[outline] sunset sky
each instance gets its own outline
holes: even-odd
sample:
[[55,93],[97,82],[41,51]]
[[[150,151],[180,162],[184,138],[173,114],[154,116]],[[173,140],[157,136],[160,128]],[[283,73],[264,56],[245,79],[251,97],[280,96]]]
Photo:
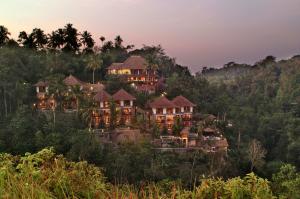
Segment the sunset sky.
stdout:
[[300,0],[1,0],[0,5],[0,25],[5,25],[16,39],[19,32],[23,30],[30,31],[37,26],[48,33],[52,30],[62,27],[67,23],[73,23],[80,31],[87,30],[93,34],[94,40],[103,35],[108,39],[112,39],[119,33],[126,43],[140,47],[144,44],[149,45],[156,45],[161,44],[169,56],[175,57],[180,64],[187,65],[194,71],[200,70],[200,66],[213,66],[218,67],[230,61],[252,63],[270,54],[280,58],[284,58],[300,53]]

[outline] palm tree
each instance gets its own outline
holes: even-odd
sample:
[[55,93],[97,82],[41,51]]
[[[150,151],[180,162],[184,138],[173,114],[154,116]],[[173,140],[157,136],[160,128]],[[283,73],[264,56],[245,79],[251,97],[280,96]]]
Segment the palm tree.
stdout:
[[63,29],[59,29],[55,31],[54,31],[48,36],[49,38],[48,46],[53,49],[58,49],[56,48],[60,49],[63,46],[65,42],[64,39],[64,33]]
[[75,86],[74,86],[67,92],[67,96],[68,100],[72,100],[75,99],[76,101],[76,108],[77,116],[79,112],[81,99],[83,98],[83,94],[81,89],[79,85]]
[[7,37],[11,34],[9,33],[7,28],[3,26],[0,26],[0,46],[1,46],[8,42],[9,41],[9,37]]
[[89,32],[85,31],[81,34],[81,38],[80,40],[85,47],[84,52],[89,53],[91,53],[95,43],[93,39],[91,34]]
[[122,46],[123,40],[119,34],[115,39],[115,47],[117,48],[121,48]]
[[152,54],[151,54],[147,56],[146,57],[147,63],[148,63],[147,67],[148,81],[150,84],[150,73],[156,71],[158,69],[158,65],[156,56]]
[[99,38],[102,44],[103,47],[103,44],[106,38],[103,36],[102,36]]
[[64,27],[63,32],[64,30],[64,36],[65,46],[63,48],[64,51],[69,52],[75,52],[79,51],[81,44],[78,39],[78,31],[75,27],[74,29],[72,24],[68,24]]
[[93,71],[93,85],[95,82],[95,71],[101,68],[103,64],[103,60],[102,59],[98,54],[95,54],[90,56],[88,61],[87,68]]
[[80,112],[80,116],[83,121],[87,124],[88,124],[89,130],[90,132],[92,128],[93,119],[93,116],[96,112],[97,114],[97,106],[95,106],[95,104],[90,101],[88,101],[87,106],[83,108]]
[[45,35],[44,31],[38,28],[34,28],[32,32],[29,37],[32,37],[33,38],[33,42],[35,47],[40,50],[44,48],[44,46],[48,43],[48,39],[46,33]]
[[113,50],[113,42],[112,41],[109,41],[105,42],[101,49],[102,53],[104,53],[109,52],[112,48]]
[[24,31],[20,32],[20,33],[18,37],[18,42],[24,46],[22,47],[33,49],[37,48],[36,47],[34,43],[34,40],[31,33],[29,36],[25,31]]

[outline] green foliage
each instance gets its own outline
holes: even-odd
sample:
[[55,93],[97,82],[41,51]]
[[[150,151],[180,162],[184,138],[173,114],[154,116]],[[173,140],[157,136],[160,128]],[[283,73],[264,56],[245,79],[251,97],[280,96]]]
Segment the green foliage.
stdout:
[[293,198],[300,198],[300,173],[297,173],[296,168],[290,164],[286,164],[281,167],[278,173],[274,174],[272,178],[273,182],[272,187],[273,185],[274,193],[280,198],[284,199]]
[[14,157],[7,154],[1,154],[0,157],[1,161],[0,166],[1,173],[0,178],[0,195],[5,198],[86,198],[96,198],[105,193],[105,189],[106,187],[101,169],[98,168],[85,162],[70,162],[60,155],[55,155],[52,149],[45,149],[35,154],[26,153],[22,158]]
[[[183,188],[180,182],[165,179],[156,183],[146,183],[142,184],[138,187],[126,184],[118,185],[113,185],[106,182],[101,169],[85,162],[72,162],[68,161],[61,155],[55,155],[52,149],[44,149],[34,154],[27,153],[21,157],[5,154],[0,154],[0,193],[2,197],[7,198],[98,198],[154,198],[160,198],[164,199],[171,198],[201,198],[205,199],[218,198],[258,198],[265,199],[274,198],[268,181],[258,177],[252,173],[248,174],[243,178],[238,177],[226,180],[219,178],[212,178],[202,179],[200,185],[196,186],[191,190]],[[140,155],[135,157],[136,164],[144,161],[144,151],[140,151]],[[114,171],[121,172],[125,165],[117,164],[122,167]],[[127,150],[131,146],[127,146],[119,150]],[[297,198],[297,195],[288,195],[292,198]],[[280,198],[288,198],[283,195]]]

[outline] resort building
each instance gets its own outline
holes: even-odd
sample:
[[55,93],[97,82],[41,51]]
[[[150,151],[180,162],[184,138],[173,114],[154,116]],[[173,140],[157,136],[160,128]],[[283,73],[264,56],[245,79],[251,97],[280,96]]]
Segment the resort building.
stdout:
[[111,102],[112,98],[112,96],[105,91],[104,90],[100,90],[93,98],[97,106],[96,111],[93,111],[92,127],[95,129],[102,128],[106,126],[109,126],[110,122],[110,107],[109,103]]
[[183,96],[179,96],[175,98],[171,101],[164,96],[159,98],[158,98],[148,104],[151,110],[150,113],[153,121],[155,121],[158,126],[162,128],[165,127],[169,130],[171,130],[177,118],[181,120],[186,127],[191,126],[192,122],[192,117],[195,105]]
[[132,118],[135,114],[135,110],[134,101],[137,99],[123,89],[121,89],[112,96],[113,99],[117,105],[117,112],[119,112],[120,113],[118,118],[117,121],[118,123],[127,125],[131,123],[132,119]]
[[154,85],[158,80],[158,78],[156,70],[149,70],[147,61],[142,57],[140,56],[131,56],[123,63],[116,63],[110,64],[112,65],[108,67],[108,74],[113,75],[118,75],[124,78],[127,82],[132,83],[134,83],[138,85],[141,84],[145,84]]
[[43,110],[51,109],[55,104],[54,100],[49,97],[49,83],[45,81],[40,81],[34,85],[36,89],[37,97],[37,102],[38,103],[34,104],[38,109]]
[[[77,92],[81,92],[86,95],[91,96],[104,89],[104,85],[100,83],[94,84],[84,82],[80,80],[72,75],[70,75],[64,79],[63,82],[66,87],[67,87],[63,94],[64,96],[63,107],[65,112],[71,112],[76,111],[77,107],[77,100],[75,95],[73,95]],[[53,109],[56,103],[51,94],[49,94],[49,87],[52,87],[51,86],[48,82],[44,81],[40,81],[34,85],[36,87],[37,99],[37,104],[34,105],[40,110],[46,110]]]
[[182,120],[184,126],[191,126],[192,124],[192,119],[194,108],[196,105],[191,102],[186,98],[180,95],[180,96],[175,97],[172,101],[173,104],[176,105],[176,115],[180,117]]
[[95,102],[97,107],[95,111],[93,111],[93,118],[92,127],[96,129],[101,128],[107,127],[110,125],[111,121],[111,108],[110,103],[113,102],[115,103],[115,110],[117,115],[116,120],[116,124],[123,125],[127,125],[131,124],[132,118],[135,114],[135,110],[136,108],[133,102],[137,99],[131,95],[123,89],[121,89],[113,95],[112,96],[105,91],[103,90],[97,93],[93,98]]

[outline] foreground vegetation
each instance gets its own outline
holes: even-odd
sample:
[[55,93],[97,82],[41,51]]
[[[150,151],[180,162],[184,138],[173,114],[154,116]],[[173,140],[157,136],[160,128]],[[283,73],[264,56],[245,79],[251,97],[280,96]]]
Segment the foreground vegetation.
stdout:
[[273,175],[273,182],[257,177],[255,174],[251,173],[242,178],[239,177],[226,180],[219,178],[206,178],[203,176],[199,185],[195,184],[193,190],[184,189],[179,182],[166,180],[161,181],[157,183],[145,182],[138,187],[131,186],[127,184],[118,185],[114,185],[107,183],[101,169],[85,162],[71,162],[67,160],[61,155],[57,155],[50,149],[45,149],[34,154],[28,153],[21,157],[4,154],[0,154],[0,195],[4,198],[29,198],[33,199],[48,198],[142,198],[208,198],[258,198],[263,199],[278,198],[300,198],[300,193],[299,189],[300,181],[300,174],[295,172],[295,168],[289,165],[283,166],[279,173]]

